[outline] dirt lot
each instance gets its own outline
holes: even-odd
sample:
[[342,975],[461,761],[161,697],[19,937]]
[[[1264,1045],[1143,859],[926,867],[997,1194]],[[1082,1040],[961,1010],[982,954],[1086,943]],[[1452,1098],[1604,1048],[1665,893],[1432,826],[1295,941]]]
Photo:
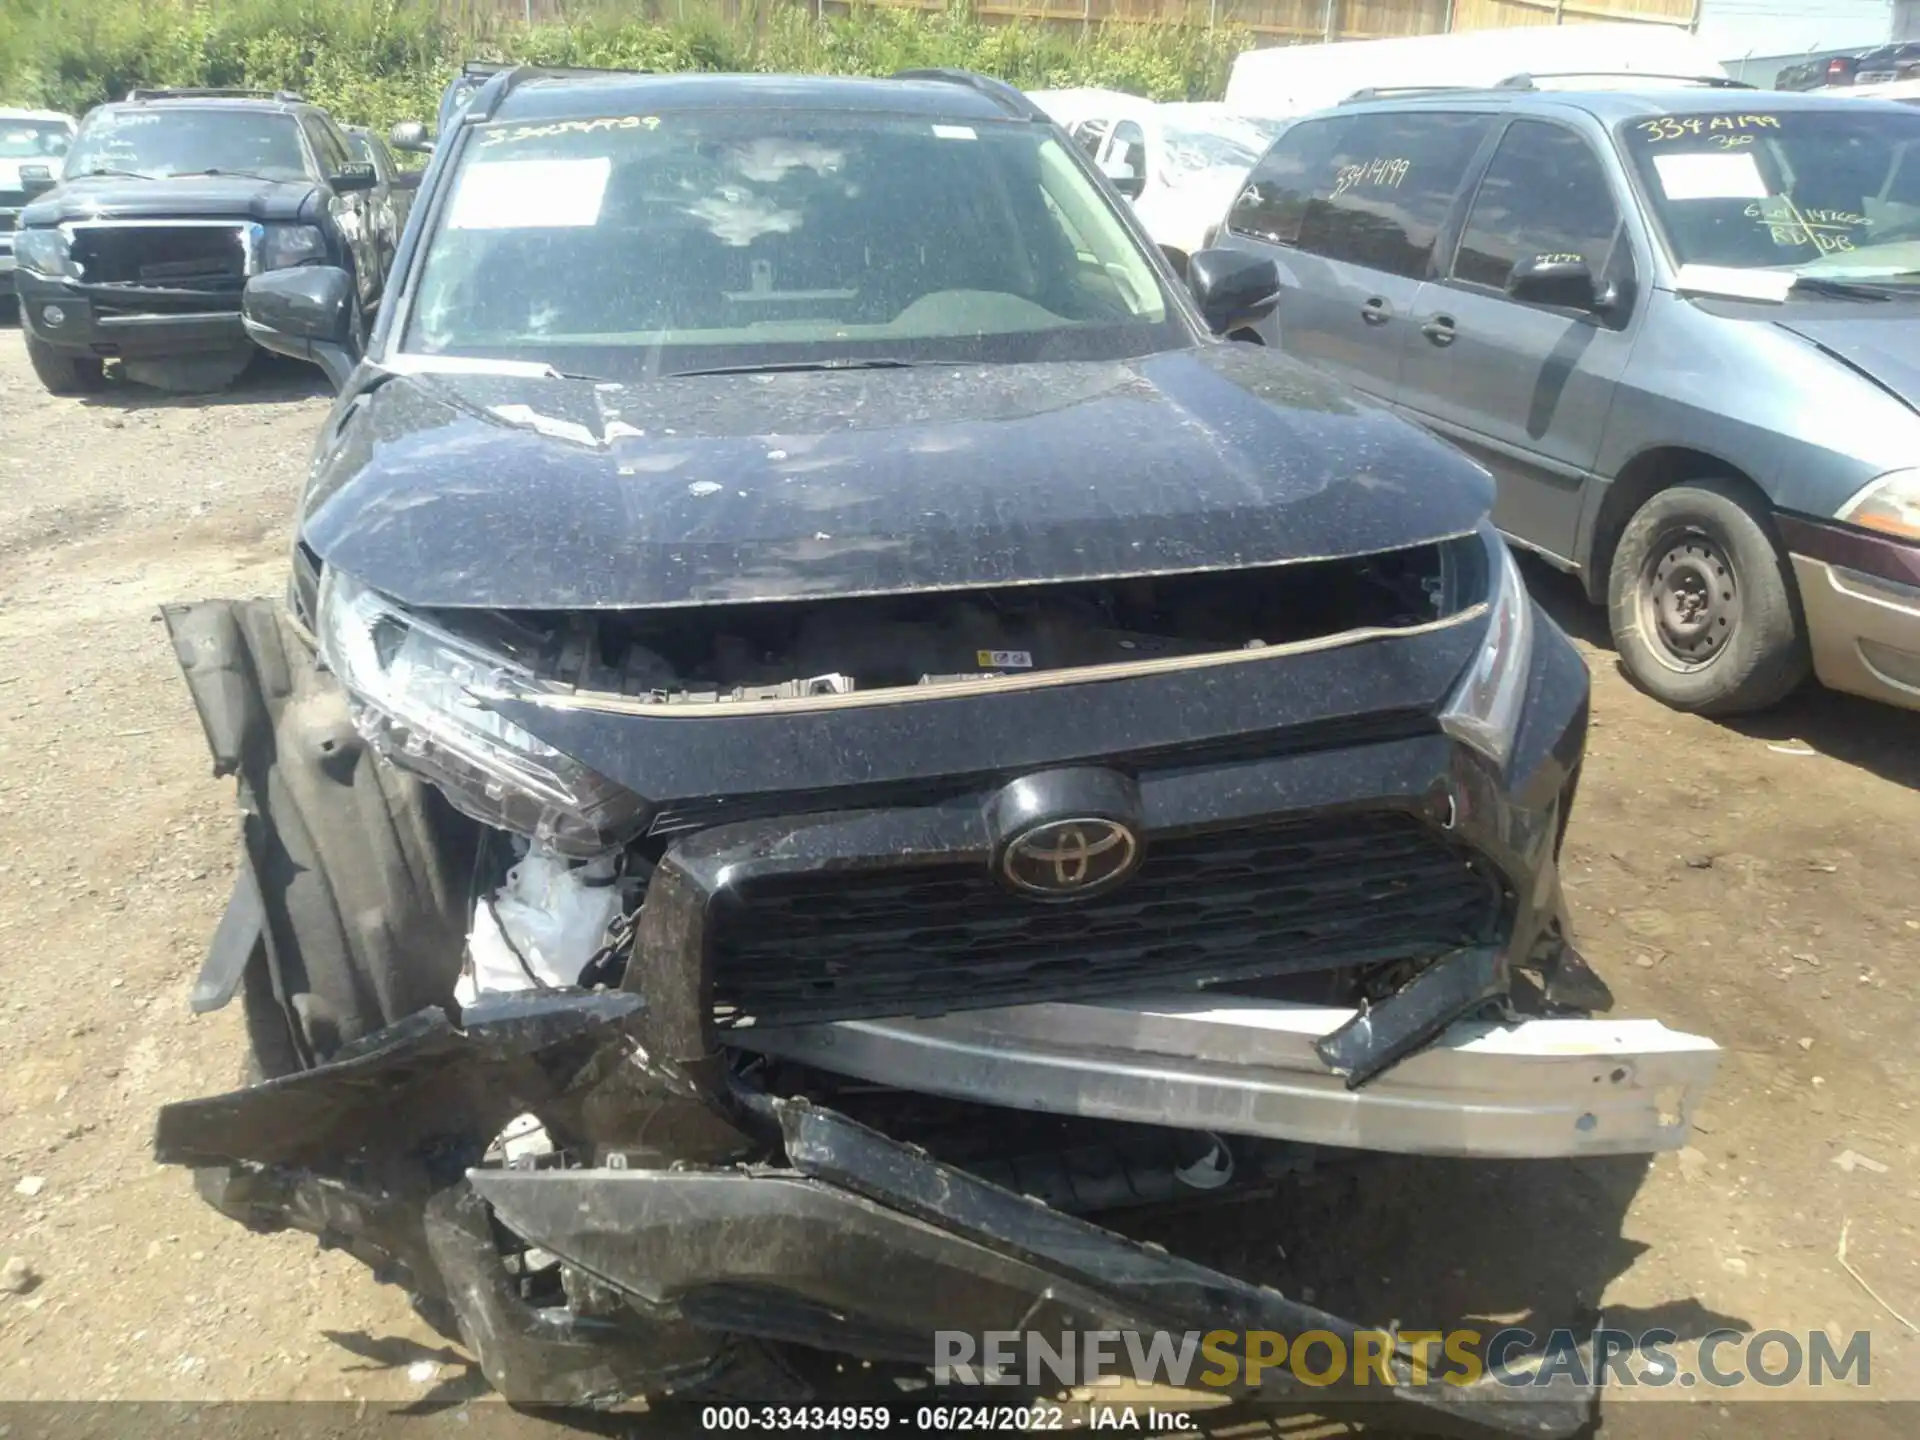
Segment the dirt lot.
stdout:
[[[0,1257],[19,1257],[39,1279],[27,1293],[0,1295],[0,1399],[454,1399],[475,1392],[470,1367],[356,1266],[297,1237],[255,1238],[217,1217],[147,1156],[150,1115],[161,1101],[227,1087],[241,1063],[238,1015],[191,1018],[185,994],[228,888],[235,833],[230,785],[215,780],[154,608],[167,599],[279,591],[292,501],[326,400],[303,370],[265,365],[220,403],[183,404],[119,386],[89,403],[50,400],[33,381],[14,331],[0,331],[0,925]],[[1912,716],[1815,693],[1761,722],[1734,727],[1672,715],[1630,690],[1567,584],[1542,573],[1536,587],[1581,639],[1595,672],[1595,732],[1566,865],[1580,942],[1630,1011],[1715,1036],[1727,1054],[1692,1148],[1657,1160],[1552,1165],[1389,1162],[1357,1180],[1331,1177],[1291,1198],[1158,1226],[1169,1245],[1282,1287],[1309,1287],[1333,1311],[1415,1327],[1460,1315],[1521,1319],[1537,1329],[1597,1309],[1628,1329],[1662,1322],[1688,1337],[1717,1326],[1874,1332],[1874,1391],[1920,1398],[1920,1343],[1835,1262],[1843,1224],[1853,1265],[1891,1306],[1920,1318],[1920,1009],[1920,723]]]

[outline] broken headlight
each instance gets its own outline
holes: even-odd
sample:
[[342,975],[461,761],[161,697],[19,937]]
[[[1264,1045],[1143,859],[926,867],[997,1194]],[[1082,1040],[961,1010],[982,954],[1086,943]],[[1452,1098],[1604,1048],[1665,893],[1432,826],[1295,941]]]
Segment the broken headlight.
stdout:
[[80,277],[80,266],[72,259],[69,237],[60,229],[28,229],[19,231],[14,237],[14,255],[18,266],[48,277],[76,279]]
[[1483,646],[1440,715],[1442,730],[1487,755],[1503,772],[1507,765],[1523,706],[1530,667],[1533,630],[1533,604],[1511,552],[1498,534],[1489,528],[1482,533],[1490,569],[1490,619]]
[[321,657],[348,692],[355,724],[379,754],[435,783],[458,808],[484,823],[539,839],[570,855],[597,854],[627,837],[643,811],[639,798],[546,744],[492,709],[489,700],[536,693],[541,687],[531,670],[512,658],[450,631],[330,568],[322,575],[315,623]]

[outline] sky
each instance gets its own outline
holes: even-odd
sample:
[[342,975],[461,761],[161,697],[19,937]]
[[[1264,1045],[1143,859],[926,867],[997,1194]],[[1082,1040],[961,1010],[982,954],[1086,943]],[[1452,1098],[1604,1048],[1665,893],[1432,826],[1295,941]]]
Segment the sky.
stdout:
[[1892,0],[1705,0],[1699,34],[1718,48],[1721,59],[1737,59],[1744,55],[1767,56],[1831,49],[1865,47],[1886,42],[1891,34]]

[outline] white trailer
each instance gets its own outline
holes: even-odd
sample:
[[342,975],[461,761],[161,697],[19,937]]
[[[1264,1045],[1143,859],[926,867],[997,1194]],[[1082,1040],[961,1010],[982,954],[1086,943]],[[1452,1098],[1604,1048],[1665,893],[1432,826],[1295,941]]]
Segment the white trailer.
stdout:
[[1233,64],[1225,97],[1228,107],[1243,114],[1282,118],[1329,107],[1366,87],[1493,86],[1516,75],[1584,72],[1580,82],[1598,88],[1622,82],[1608,78],[1610,72],[1725,79],[1728,72],[1700,38],[1678,27],[1625,23],[1583,23],[1560,26],[1532,26],[1415,37],[1256,49],[1242,53]]

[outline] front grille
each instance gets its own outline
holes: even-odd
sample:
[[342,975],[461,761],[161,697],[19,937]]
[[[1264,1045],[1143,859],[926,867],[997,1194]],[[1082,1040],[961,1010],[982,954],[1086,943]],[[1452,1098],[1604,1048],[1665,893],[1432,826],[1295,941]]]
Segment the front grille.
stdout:
[[86,283],[238,292],[245,283],[247,267],[242,225],[170,225],[162,223],[76,228],[71,250]]
[[1495,873],[1412,816],[1395,812],[1314,818],[1151,841],[1139,871],[1116,890],[1082,903],[1048,904],[1009,893],[978,863],[760,879],[722,897],[711,920],[715,1014],[720,1023],[794,1023],[1109,996],[1133,991],[1186,989],[1423,956],[1495,938],[1505,909]]

